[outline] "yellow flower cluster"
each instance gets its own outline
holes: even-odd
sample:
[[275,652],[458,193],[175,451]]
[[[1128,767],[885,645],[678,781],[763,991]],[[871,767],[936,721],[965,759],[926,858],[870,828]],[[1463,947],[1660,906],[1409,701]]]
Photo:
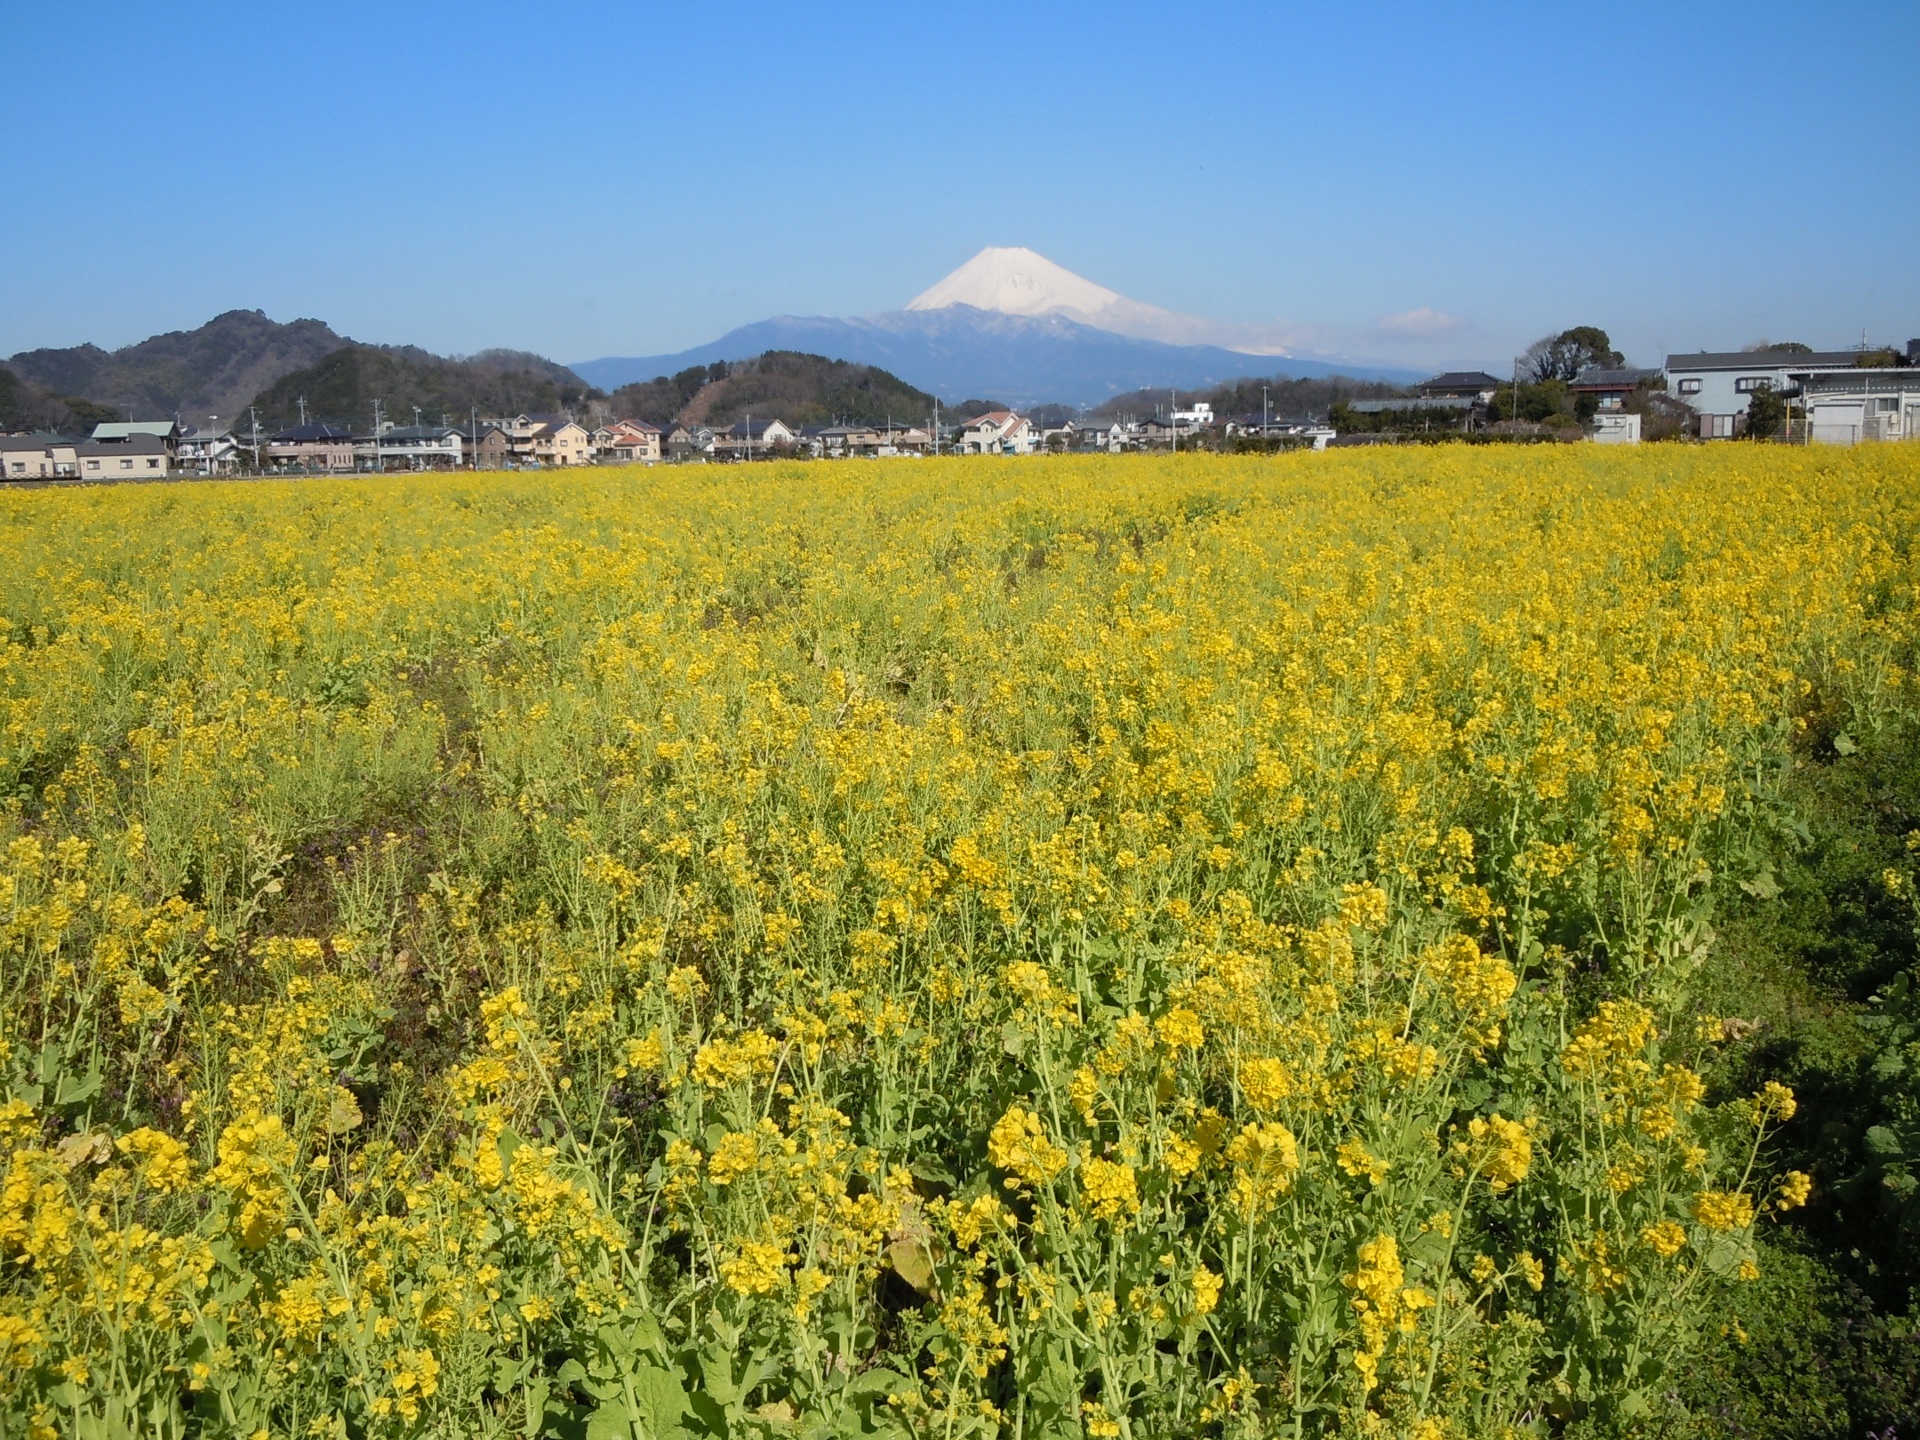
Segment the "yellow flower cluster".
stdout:
[[1627,1400],[1633,1358],[1673,1344],[1756,1262],[1754,1226],[1811,1198],[1811,1177],[1767,1174],[1767,1139],[1797,1108],[1784,1086],[1714,1105],[1691,1057],[1735,1022],[1684,1025],[1722,876],[1736,872],[1811,694],[1864,729],[1915,717],[1920,574],[1905,535],[1920,492],[1912,451],[1570,447],[758,468],[744,480],[697,469],[0,494],[8,552],[37,557],[0,578],[0,1434],[109,1433],[129,1415],[158,1432],[459,1435],[523,1430],[567,1395],[572,1425],[672,1429],[695,1390],[742,1426],[786,1433],[1413,1434],[1518,1433],[1560,1376],[1579,1373],[1594,1415]]

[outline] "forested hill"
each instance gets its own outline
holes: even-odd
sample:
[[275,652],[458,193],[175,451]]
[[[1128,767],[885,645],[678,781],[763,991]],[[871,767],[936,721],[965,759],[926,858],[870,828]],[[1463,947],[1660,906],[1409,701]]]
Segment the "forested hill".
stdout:
[[385,416],[401,424],[411,424],[416,406],[422,422],[466,425],[475,409],[481,416],[578,411],[604,397],[564,366],[525,351],[493,350],[465,359],[443,358],[414,347],[390,347],[349,344],[309,367],[284,376],[252,399],[262,425],[278,428],[298,422],[302,397],[309,418],[359,426],[371,423],[374,401],[380,401]]
[[[42,349],[12,355],[4,365],[26,385],[28,393],[65,397],[73,411],[84,419],[100,418],[100,406],[134,419],[175,419],[188,426],[205,424],[211,414],[228,424],[234,423],[252,396],[289,372],[312,365],[348,342],[320,320],[302,319],[279,324],[256,310],[229,310],[194,330],[168,332],[111,352],[93,344]],[[71,407],[75,398],[92,404]]]
[[672,375],[620,387],[611,398],[611,414],[663,424],[673,421],[728,426],[750,416],[779,419],[792,426],[893,421],[925,424],[931,417],[935,397],[876,367],[790,351],[771,351],[749,360],[690,367]]

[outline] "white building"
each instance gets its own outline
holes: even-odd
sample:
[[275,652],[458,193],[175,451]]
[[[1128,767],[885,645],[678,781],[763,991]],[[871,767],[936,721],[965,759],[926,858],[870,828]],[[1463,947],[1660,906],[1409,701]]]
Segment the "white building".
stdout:
[[1594,442],[1604,444],[1639,444],[1641,439],[1641,415],[1636,413],[1604,409],[1594,415],[1592,437]]
[[1697,414],[1701,438],[1731,438],[1739,431],[1752,394],[1763,389],[1782,391],[1789,388],[1791,374],[1853,369],[1860,353],[1855,351],[1811,352],[1773,349],[1737,352],[1705,352],[1668,356],[1666,367],[1669,393],[1690,406]]
[[1118,420],[1101,420],[1090,418],[1069,422],[1070,447],[1079,451],[1103,451],[1109,453],[1119,453],[1125,448],[1127,437],[1126,427]]
[[180,432],[175,459],[176,467],[204,475],[231,474],[237,469],[240,461],[239,448],[229,429],[211,423],[207,426],[185,428]]
[[1867,367],[1842,370],[1807,370],[1794,372],[1789,378],[1800,387],[1809,425],[1810,439],[1815,443],[1850,445],[1864,442],[1920,439],[1920,368]]
[[1029,419],[1005,410],[992,412],[970,419],[961,430],[961,448],[964,454],[1031,454],[1037,445],[1038,435]]

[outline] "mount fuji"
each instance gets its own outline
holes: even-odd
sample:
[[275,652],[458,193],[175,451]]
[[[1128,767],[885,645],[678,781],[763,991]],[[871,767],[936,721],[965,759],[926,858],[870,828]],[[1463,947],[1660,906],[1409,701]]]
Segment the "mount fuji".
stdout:
[[[1416,372],[1291,355],[1250,327],[1225,326],[1134,300],[1067,270],[1026,247],[988,247],[896,311],[854,318],[779,316],[735,329],[709,344],[669,355],[602,358],[570,366],[583,380],[606,389],[718,361],[743,360],[770,350],[793,350],[882,367],[918,387],[951,399],[989,397],[1019,406],[1043,402],[1092,404],[1124,391],[1163,386],[1192,390],[1246,377],[1346,375],[1395,381],[1418,379]],[[1228,339],[1233,348],[1202,339]]]

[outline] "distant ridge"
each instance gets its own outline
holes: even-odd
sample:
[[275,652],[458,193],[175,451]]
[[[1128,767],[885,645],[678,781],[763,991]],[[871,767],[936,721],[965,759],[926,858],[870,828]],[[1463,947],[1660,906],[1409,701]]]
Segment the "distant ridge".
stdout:
[[1283,374],[1310,378],[1338,374],[1403,383],[1422,378],[1419,372],[1247,353],[1207,345],[1175,345],[1117,334],[1057,314],[1021,315],[954,304],[854,318],[781,316],[735,329],[712,343],[669,355],[606,358],[576,363],[570,368],[589,383],[607,390],[677,372],[697,364],[742,360],[773,350],[800,351],[883,368],[913,386],[948,399],[991,394],[1017,406],[1041,403],[1095,404],[1121,393],[1150,387],[1201,388],[1251,376]]
[[387,419],[410,424],[417,406],[422,422],[467,425],[474,409],[482,415],[561,412],[598,397],[573,371],[533,353],[492,349],[467,359],[443,357],[412,346],[372,346],[348,342],[307,368],[285,374],[250,400],[265,428],[281,428],[298,420],[303,399],[308,418],[357,425],[370,423],[374,400],[381,401]]
[[64,396],[84,397],[135,419],[179,419],[186,425],[204,424],[210,414],[231,426],[254,395],[288,373],[306,368],[349,342],[321,321],[307,318],[279,324],[257,310],[230,310],[193,330],[168,332],[111,352],[92,344],[21,352],[3,363],[27,384]]

